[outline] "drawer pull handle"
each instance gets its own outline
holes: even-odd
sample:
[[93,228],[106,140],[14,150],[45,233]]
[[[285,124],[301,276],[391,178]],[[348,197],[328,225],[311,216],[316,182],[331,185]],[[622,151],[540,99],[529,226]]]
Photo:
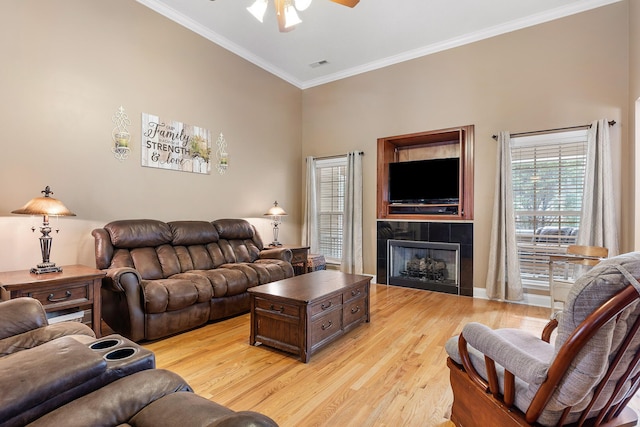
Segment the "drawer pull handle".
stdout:
[[324,310],[325,310],[331,307],[332,306],[332,302],[331,301],[327,304],[323,303],[321,305],[321,309]]
[[54,294],[53,293],[49,295],[47,299],[48,301],[53,303],[57,302],[61,302],[67,300],[71,297],[72,294],[71,291],[67,290],[66,292],[65,290],[65,296],[60,298],[54,298]]
[[284,308],[285,307],[281,306],[278,308],[277,308],[272,304],[270,307],[270,308],[272,311],[276,311],[282,313],[284,312]]
[[359,312],[360,311],[360,307],[359,306],[355,306],[357,307],[351,309],[351,313],[354,314]]
[[329,329],[332,325],[332,321],[328,321],[328,324],[324,324],[324,322],[321,327],[321,328],[323,331]]
[[355,290],[352,290],[351,292],[352,296],[356,296],[360,294],[361,292],[361,290],[359,289]]

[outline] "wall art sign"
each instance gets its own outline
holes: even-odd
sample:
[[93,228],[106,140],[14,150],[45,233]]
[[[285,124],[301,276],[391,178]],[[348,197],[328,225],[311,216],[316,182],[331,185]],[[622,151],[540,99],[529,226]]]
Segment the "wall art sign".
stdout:
[[142,113],[142,131],[141,158],[142,166],[196,173],[209,174],[211,167],[210,163],[211,149],[211,135],[209,130],[197,126],[185,124],[180,122],[162,119],[152,114]]

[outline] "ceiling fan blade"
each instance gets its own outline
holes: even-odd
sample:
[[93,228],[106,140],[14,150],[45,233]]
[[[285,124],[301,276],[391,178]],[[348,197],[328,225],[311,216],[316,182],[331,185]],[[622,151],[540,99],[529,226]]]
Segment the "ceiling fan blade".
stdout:
[[359,3],[359,0],[330,0],[332,1],[339,4],[353,8],[354,7]]

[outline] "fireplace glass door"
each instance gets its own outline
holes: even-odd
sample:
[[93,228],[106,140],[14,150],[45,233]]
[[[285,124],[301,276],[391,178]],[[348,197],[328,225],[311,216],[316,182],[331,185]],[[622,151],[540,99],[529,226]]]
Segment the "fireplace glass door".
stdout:
[[460,245],[456,243],[446,243],[399,240],[387,240],[388,248],[387,284],[456,294],[460,293],[459,279],[460,273]]

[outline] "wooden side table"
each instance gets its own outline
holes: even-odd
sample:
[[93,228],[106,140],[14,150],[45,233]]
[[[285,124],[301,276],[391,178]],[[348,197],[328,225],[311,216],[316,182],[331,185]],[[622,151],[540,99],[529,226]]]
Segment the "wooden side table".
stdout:
[[310,246],[284,245],[278,247],[281,248],[286,248],[292,251],[292,257],[291,264],[293,265],[302,263],[303,269],[301,274],[305,274],[308,270],[308,258]]
[[92,327],[97,337],[101,337],[101,311],[100,292],[102,279],[106,273],[97,269],[81,265],[63,266],[63,271],[50,273],[38,274],[31,273],[27,270],[0,272],[0,300],[7,300],[22,297],[30,297],[40,300],[46,312],[52,312],[74,308],[92,308]]

